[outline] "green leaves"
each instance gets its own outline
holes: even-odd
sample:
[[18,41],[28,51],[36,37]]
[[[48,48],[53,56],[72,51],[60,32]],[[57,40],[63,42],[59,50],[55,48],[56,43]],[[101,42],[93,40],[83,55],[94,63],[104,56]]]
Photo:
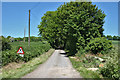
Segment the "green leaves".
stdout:
[[118,52],[117,48],[115,49],[110,52],[109,51],[109,56],[110,57],[106,56],[107,57],[106,62],[104,66],[104,68],[103,66],[100,70],[100,73],[105,77],[107,77],[115,80],[119,80],[119,72],[120,68],[119,70],[118,56],[118,54],[117,50]]
[[94,54],[101,53],[104,51],[105,52],[109,50],[113,47],[111,42],[105,38],[103,37],[98,37],[100,38],[96,38],[92,40],[91,39],[87,46],[86,50],[92,51]]
[[[50,43],[53,48],[59,48],[60,46],[68,51],[70,52],[68,53],[74,54],[81,48],[85,48],[88,43],[89,43],[91,39],[98,37],[102,37],[104,29],[102,27],[104,23],[105,14],[97,7],[90,2],[70,2],[68,3],[64,3],[64,5],[62,5],[55,11],[50,11],[46,12],[46,14],[42,17],[42,21],[38,28],[39,28],[39,31],[42,36],[43,37],[47,39]],[[75,50],[72,50],[73,49]]]

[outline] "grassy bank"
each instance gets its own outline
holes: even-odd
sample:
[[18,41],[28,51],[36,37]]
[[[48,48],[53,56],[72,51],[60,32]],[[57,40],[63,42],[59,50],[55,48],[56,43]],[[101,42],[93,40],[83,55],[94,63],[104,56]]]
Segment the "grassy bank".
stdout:
[[74,58],[69,57],[70,60],[73,66],[80,74],[83,78],[102,78],[102,77],[99,73],[98,71],[93,71],[87,70],[87,69],[84,65],[86,64],[82,62],[81,61]]
[[[114,46],[112,50],[105,54],[97,54],[95,55],[96,54],[86,53],[85,54],[83,53],[81,54],[80,52],[75,55],[75,56],[71,56],[69,57],[72,64],[73,66],[78,72],[80,72],[80,74],[83,78],[94,78],[95,79],[95,78],[111,78],[111,77],[107,77],[107,75],[110,75],[113,72],[113,74],[115,74],[115,76],[118,76],[118,72],[117,71],[115,73],[114,68],[111,70],[112,67],[117,67],[117,65],[114,65],[114,63],[116,63],[117,62],[117,59],[115,59],[117,55],[118,56],[118,49],[120,47],[119,45],[120,45],[120,41],[112,41],[113,44]],[[95,57],[98,57],[101,58],[105,60],[105,62],[102,62],[99,60],[98,59],[95,59]],[[88,70],[88,68],[98,68],[98,70],[94,70],[93,72],[92,70]],[[111,65],[112,66],[111,68],[106,68],[106,63],[108,67],[108,65]],[[105,69],[104,70],[101,69],[105,67]],[[103,71],[103,73],[101,73],[101,70]],[[106,76],[106,77],[103,77],[103,74],[104,74],[104,76]],[[109,64],[108,62],[112,62]],[[105,73],[107,71],[108,73]],[[104,70],[106,70],[106,71],[104,71]],[[109,60],[112,60],[112,61]]]
[[8,65],[10,65],[14,64],[12,65],[17,64],[15,66],[17,67],[12,66],[14,67],[10,67],[4,66],[2,69],[2,74],[3,78],[19,78],[30,72],[31,72],[39,66],[39,64],[41,64],[47,60],[52,54],[54,51],[54,49],[50,49],[49,51],[45,53],[38,57],[34,58],[26,63],[12,63]]
[[70,58],[70,62],[71,61],[73,66],[80,74],[83,78],[103,78],[96,72],[87,70],[83,65],[84,64],[80,62],[75,60],[75,59]]

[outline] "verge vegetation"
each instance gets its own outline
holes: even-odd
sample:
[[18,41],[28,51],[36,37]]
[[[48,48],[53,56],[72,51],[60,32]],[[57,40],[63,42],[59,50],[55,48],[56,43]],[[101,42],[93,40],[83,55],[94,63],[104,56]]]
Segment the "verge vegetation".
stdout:
[[47,60],[52,54],[54,51],[54,49],[50,49],[49,51],[37,57],[32,59],[29,61],[25,63],[21,62],[23,63],[19,62],[21,63],[14,63],[16,62],[12,63],[11,63],[7,65],[2,68],[2,74],[3,80],[5,79],[6,80],[6,78],[9,79],[11,78],[11,79],[12,80],[12,78],[19,78],[20,78],[26,74],[31,72],[39,66],[39,64],[41,64]]
[[[120,69],[118,65],[118,50],[120,46],[118,45],[120,45],[120,41],[113,41],[111,42],[115,45],[114,46],[107,54],[99,54],[101,53],[95,54],[91,54],[90,52],[86,52],[86,54],[84,50],[82,50],[79,52],[73,57],[69,57],[71,61],[73,66],[76,70],[80,72],[80,75],[84,77],[85,78],[105,78],[117,80],[119,79],[119,69]],[[94,57],[98,57],[104,60],[101,61],[97,58]],[[89,70],[90,68],[94,68],[90,70]]]

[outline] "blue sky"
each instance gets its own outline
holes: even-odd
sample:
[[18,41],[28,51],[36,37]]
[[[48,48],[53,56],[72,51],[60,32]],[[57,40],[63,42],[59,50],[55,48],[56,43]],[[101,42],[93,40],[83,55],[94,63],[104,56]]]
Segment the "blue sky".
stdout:
[[[38,31],[39,31],[37,27],[40,23],[41,21],[41,17],[48,11],[55,11],[61,4],[65,4],[62,2],[38,2],[40,3],[36,2],[3,2],[2,5],[2,35],[6,37],[8,36],[17,37],[23,37],[24,35],[24,28],[26,28],[26,36],[28,36],[28,21],[29,9],[31,9],[31,36],[38,36]],[[105,29],[104,34],[107,35],[118,35],[118,3],[116,2],[96,2],[92,3],[97,5],[99,9],[103,10],[107,16],[106,15],[105,22],[105,23],[103,27]]]

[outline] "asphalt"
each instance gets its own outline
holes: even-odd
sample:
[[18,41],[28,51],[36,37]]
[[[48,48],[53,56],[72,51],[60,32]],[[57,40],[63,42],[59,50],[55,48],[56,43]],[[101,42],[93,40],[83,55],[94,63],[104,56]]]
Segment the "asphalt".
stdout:
[[40,65],[39,66],[39,67],[32,72],[28,74],[21,78],[82,78],[79,73],[80,72],[78,72],[73,68],[71,63],[68,57],[66,57],[65,52],[66,51],[61,50],[55,50],[55,51],[48,60],[44,63]]

